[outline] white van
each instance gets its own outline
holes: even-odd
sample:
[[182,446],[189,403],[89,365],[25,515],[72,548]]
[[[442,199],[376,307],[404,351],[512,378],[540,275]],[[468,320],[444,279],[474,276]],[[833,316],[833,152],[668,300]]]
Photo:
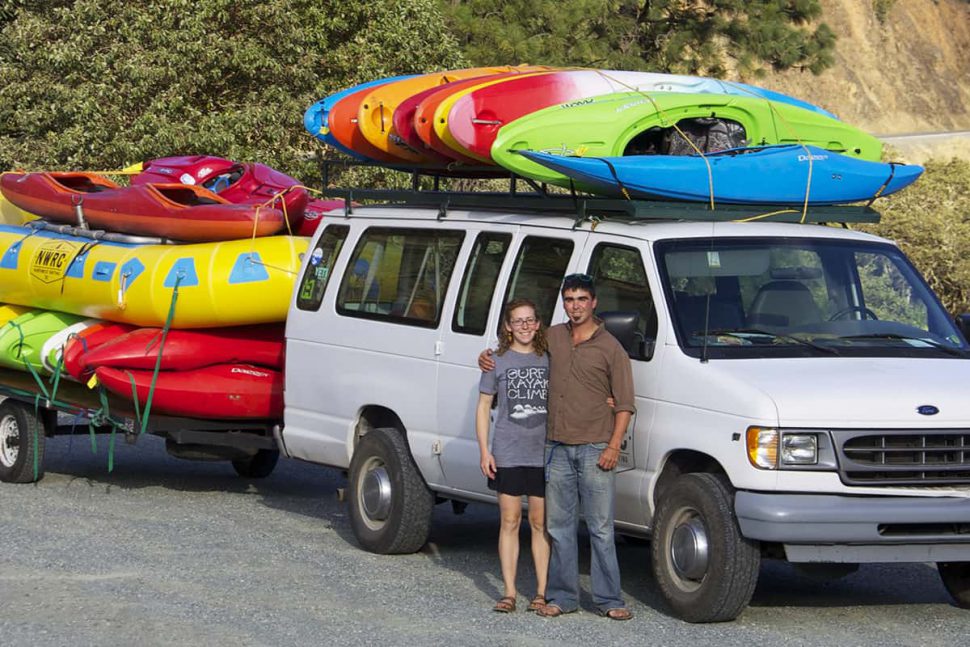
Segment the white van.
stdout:
[[[804,564],[830,563],[845,573],[860,562],[936,561],[946,587],[962,606],[970,602],[970,350],[961,332],[904,254],[888,240],[838,227],[763,221],[757,208],[654,207],[627,202],[627,215],[584,201],[576,211],[530,213],[525,199],[522,208],[370,206],[327,220],[318,230],[306,258],[288,319],[283,452],[292,457],[349,470],[349,500],[354,533],[364,549],[380,553],[414,552],[425,543],[435,502],[495,501],[480,472],[474,420],[479,378],[477,354],[495,343],[502,303],[517,296],[534,300],[546,325],[564,321],[558,291],[564,274],[591,273],[597,284],[598,311],[631,354],[636,388],[636,415],[627,434],[617,482],[616,525],[619,532],[652,538],[653,575],[675,614],[691,622],[733,619],[750,600],[763,556]],[[875,215],[871,210],[841,207],[808,212],[808,220],[832,222]]]

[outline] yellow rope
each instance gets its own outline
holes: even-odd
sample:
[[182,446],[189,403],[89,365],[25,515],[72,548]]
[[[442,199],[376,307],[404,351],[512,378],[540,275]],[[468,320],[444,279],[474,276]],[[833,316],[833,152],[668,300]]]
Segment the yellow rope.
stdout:
[[771,217],[773,216],[791,213],[798,213],[798,211],[794,209],[784,209],[776,211],[743,218],[739,218],[733,221],[736,222],[751,222]]
[[[707,170],[709,190],[709,203],[711,211],[715,210],[713,179],[712,168],[709,161],[706,156],[696,145],[679,127],[675,121],[669,125],[693,148],[695,152],[704,162]],[[606,79],[642,96],[648,100],[661,117],[661,123],[665,124],[672,121],[649,93],[609,75],[609,74],[602,70],[593,70]]]

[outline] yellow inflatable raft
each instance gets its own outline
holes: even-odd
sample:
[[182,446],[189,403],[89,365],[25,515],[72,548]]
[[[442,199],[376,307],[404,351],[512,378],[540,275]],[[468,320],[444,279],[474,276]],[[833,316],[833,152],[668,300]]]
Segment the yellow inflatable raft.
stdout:
[[307,238],[282,236],[187,245],[138,245],[94,240],[31,228],[0,225],[0,302],[35,307],[144,326],[161,326],[166,322],[176,285],[179,289],[172,327],[198,328],[284,321]]
[[31,220],[37,219],[37,216],[23,210],[9,202],[1,193],[0,195],[0,224],[15,225],[20,225]]

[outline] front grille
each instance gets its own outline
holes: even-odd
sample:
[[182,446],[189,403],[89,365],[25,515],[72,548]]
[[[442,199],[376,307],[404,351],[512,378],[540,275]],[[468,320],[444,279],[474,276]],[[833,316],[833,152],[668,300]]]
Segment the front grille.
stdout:
[[901,430],[897,431],[833,431],[840,456],[840,475],[843,482],[852,485],[953,484],[970,483],[970,430]]

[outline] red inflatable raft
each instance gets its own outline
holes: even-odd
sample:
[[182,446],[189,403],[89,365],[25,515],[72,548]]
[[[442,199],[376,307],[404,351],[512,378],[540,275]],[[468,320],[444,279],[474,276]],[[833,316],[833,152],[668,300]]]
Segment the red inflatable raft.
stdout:
[[50,172],[46,173],[5,173],[0,180],[0,190],[11,203],[24,210],[47,219],[72,224],[78,222],[77,207],[81,207],[83,217],[90,227],[137,235],[159,237],[188,242],[206,242],[272,235],[280,231],[284,225],[282,211],[273,208],[248,204],[235,204],[203,187],[183,184],[143,184],[123,188],[96,174],[81,172]]
[[106,343],[136,329],[134,325],[104,321],[85,329],[70,338],[65,345],[62,357],[64,368],[68,375],[81,382],[85,382],[93,375],[93,370],[87,367],[83,359],[86,354]]
[[[277,419],[283,416],[283,374],[279,371],[243,364],[221,364],[187,371],[160,371],[156,380],[151,409],[152,413],[208,419]],[[130,401],[134,384],[140,406],[144,408],[152,382],[153,370],[147,370],[101,367],[94,370],[99,382],[111,392]]]
[[162,330],[158,328],[140,328],[124,334],[85,353],[79,360],[83,372],[105,367],[154,370],[160,348],[162,357],[160,369],[172,371],[192,370],[215,364],[251,364],[282,370],[285,345],[283,324],[240,326],[211,329],[170,329],[161,347]]

